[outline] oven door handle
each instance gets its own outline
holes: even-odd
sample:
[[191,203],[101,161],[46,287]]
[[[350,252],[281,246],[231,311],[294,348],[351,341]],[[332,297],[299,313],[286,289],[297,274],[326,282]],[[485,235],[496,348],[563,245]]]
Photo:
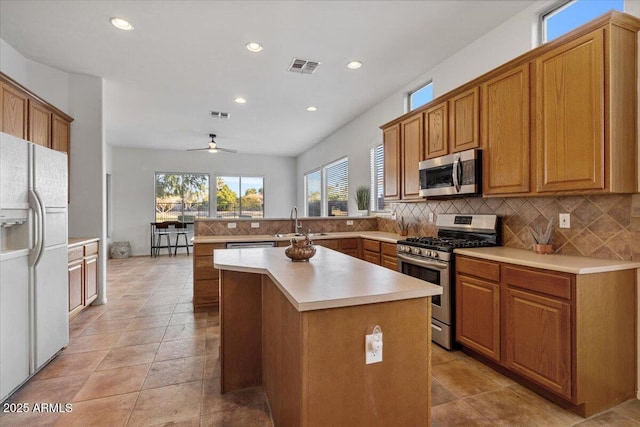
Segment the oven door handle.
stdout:
[[398,260],[402,260],[412,264],[424,267],[432,267],[441,270],[445,270],[449,267],[448,263],[434,262],[416,258],[408,255],[402,254],[397,254]]

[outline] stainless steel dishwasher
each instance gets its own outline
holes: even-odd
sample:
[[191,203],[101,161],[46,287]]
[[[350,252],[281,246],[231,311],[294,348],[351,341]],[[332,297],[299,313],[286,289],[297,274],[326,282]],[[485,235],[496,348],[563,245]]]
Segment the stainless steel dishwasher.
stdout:
[[260,242],[230,242],[226,244],[226,248],[230,249],[245,248],[264,248],[275,247],[275,241],[262,241]]

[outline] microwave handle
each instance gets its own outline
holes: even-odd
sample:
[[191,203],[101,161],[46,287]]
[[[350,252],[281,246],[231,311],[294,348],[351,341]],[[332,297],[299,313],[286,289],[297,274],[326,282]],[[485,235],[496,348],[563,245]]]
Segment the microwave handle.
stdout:
[[461,155],[457,154],[455,156],[454,154],[453,173],[453,181],[456,192],[459,193],[461,189],[462,174],[462,170],[460,156]]

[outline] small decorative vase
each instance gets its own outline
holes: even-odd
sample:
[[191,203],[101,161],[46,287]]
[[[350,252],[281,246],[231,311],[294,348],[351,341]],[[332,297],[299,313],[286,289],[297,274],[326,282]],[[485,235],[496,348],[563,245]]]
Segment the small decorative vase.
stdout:
[[408,234],[408,230],[400,230],[399,234],[402,236],[407,236]]
[[542,254],[549,254],[553,253],[553,246],[550,244],[534,244],[533,246],[533,250],[535,253]]
[[304,240],[298,242],[293,237],[291,240],[291,245],[285,249],[285,255],[289,258],[294,262],[308,262],[310,258],[314,256],[316,252],[316,249],[313,245],[313,243],[307,235]]

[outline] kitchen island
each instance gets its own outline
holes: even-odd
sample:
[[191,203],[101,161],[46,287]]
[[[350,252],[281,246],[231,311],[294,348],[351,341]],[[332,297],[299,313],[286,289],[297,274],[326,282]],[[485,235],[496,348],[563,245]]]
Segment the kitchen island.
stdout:
[[[318,246],[317,253],[309,262],[292,263],[284,254],[284,248],[215,250],[214,267],[220,269],[221,393],[260,385],[264,386],[269,401],[274,422],[278,426],[373,425],[430,425],[430,408],[431,296],[441,294],[441,288],[382,267]],[[382,362],[365,365],[365,335],[372,334],[375,325],[380,325],[383,337]]]

